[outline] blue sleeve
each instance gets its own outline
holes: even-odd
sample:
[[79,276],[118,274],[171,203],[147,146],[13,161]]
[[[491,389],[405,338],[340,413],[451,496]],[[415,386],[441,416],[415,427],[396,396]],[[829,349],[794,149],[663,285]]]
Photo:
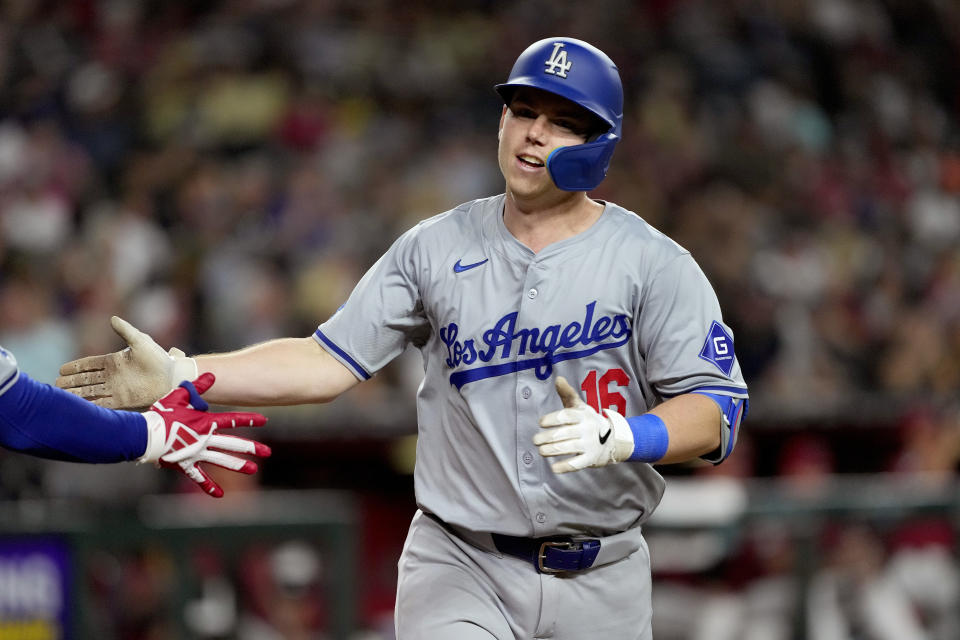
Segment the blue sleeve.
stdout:
[[18,377],[0,394],[0,445],[6,448],[44,458],[84,463],[111,463],[138,459],[144,452],[147,440],[146,420],[140,413],[105,409],[62,390],[37,382],[20,371]]

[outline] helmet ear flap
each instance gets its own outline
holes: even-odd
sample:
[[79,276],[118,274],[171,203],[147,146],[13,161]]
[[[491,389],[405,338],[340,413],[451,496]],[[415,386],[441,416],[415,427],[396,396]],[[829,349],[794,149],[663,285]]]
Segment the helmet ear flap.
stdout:
[[588,191],[596,188],[604,179],[618,139],[614,133],[605,133],[594,141],[582,144],[555,148],[549,155],[546,162],[551,178],[558,188],[567,191]]

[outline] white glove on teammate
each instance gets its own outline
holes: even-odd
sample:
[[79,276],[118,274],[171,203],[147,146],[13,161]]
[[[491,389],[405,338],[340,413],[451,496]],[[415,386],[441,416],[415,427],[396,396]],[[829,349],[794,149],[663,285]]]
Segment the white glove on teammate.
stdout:
[[140,331],[120,317],[112,316],[111,325],[115,332],[126,341],[129,347],[119,352],[82,358],[64,364],[60,369],[60,376],[56,381],[56,386],[91,401],[100,406],[113,409],[139,409],[147,407],[184,380],[194,380],[198,375],[198,368],[195,360],[186,356],[181,350],[173,348],[167,353],[147,334]]
[[629,458],[634,449],[633,433],[625,418],[615,411],[604,409],[602,415],[586,404],[563,377],[558,376],[554,382],[564,408],[543,416],[538,423],[545,429],[534,436],[533,441],[542,456],[547,457],[570,455],[574,457],[552,463],[551,467],[555,474],[581,470],[588,467],[600,467],[621,462]]

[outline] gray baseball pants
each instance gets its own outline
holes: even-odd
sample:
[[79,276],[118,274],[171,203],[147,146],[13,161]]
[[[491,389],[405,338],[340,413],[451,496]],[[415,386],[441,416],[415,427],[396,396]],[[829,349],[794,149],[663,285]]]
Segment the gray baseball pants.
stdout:
[[649,552],[646,544],[624,559],[576,573],[539,574],[530,562],[509,556],[501,556],[468,543],[437,522],[418,511],[411,524],[400,560],[395,622],[398,640],[503,640],[548,638],[554,640],[651,640],[651,581]]

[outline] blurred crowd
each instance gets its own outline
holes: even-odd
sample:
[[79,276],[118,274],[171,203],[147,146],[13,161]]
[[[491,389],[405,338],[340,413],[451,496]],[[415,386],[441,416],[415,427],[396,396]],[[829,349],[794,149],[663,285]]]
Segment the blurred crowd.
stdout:
[[630,208],[691,250],[714,284],[737,341],[737,352],[760,416],[876,412],[911,398],[944,399],[960,385],[960,5],[945,0],[655,1],[602,0],[598,3],[501,2],[229,0],[224,2],[72,1],[12,0],[0,12],[0,341],[15,352],[27,371],[48,381],[68,358],[117,349],[107,318],[123,314],[163,344],[195,351],[229,349],[279,335],[307,335],[340,304],[361,274],[398,234],[422,218],[503,189],[494,158],[499,102],[490,86],[504,78],[515,56],[533,39],[557,32],[577,36],[605,48],[621,69],[627,92],[624,134],[609,177],[596,194]]

